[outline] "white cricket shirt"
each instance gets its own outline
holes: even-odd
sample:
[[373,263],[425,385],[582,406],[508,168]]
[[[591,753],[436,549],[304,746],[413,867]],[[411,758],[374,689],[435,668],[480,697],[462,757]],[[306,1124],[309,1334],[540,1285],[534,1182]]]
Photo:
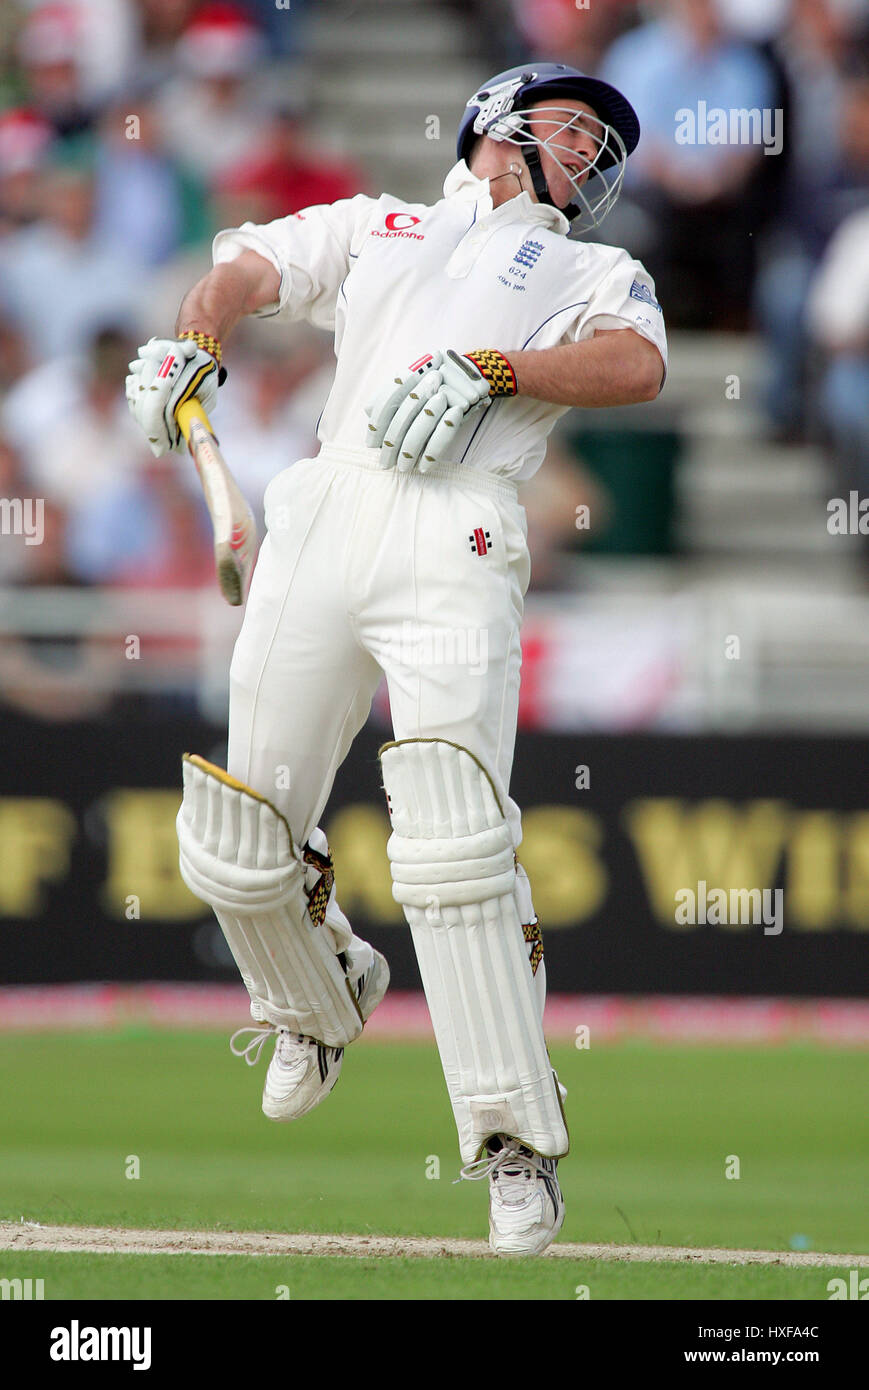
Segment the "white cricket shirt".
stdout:
[[[432,206],[406,203],[387,194],[375,199],[363,195],[303,211],[265,225],[246,224],[217,234],[212,252],[215,264],[231,260],[247,248],[269,259],[281,275],[279,301],[259,312],[263,315],[284,314],[334,332],[337,363],[334,383],[317,427],[320,443],[364,448],[368,429],[365,408],[394,377],[405,377],[411,364],[430,351],[449,347],[461,352],[482,348],[542,349],[590,338],[597,329],[632,328],[656,345],[667,365],[666,334],[652,279],[640,263],[618,248],[568,240],[569,221],[558,209],[534,202],[526,191],[493,209],[488,179],[479,180],[461,160],[446,177],[443,199]],[[458,429],[452,462],[518,480],[530,477],[541,464],[549,431],[568,408],[521,396],[496,399],[483,416]]]

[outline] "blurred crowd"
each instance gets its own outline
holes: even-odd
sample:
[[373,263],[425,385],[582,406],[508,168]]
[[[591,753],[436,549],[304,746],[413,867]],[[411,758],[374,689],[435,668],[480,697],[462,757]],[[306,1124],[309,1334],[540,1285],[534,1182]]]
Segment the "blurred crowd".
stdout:
[[[612,82],[626,93],[638,111],[643,137],[628,166],[622,199],[596,236],[631,250],[652,272],[670,329],[758,331],[765,341],[772,372],[766,405],[774,435],[795,442],[820,432],[829,439],[851,484],[869,489],[869,0],[507,0],[477,0],[478,13],[490,25],[503,13],[512,21],[502,57],[514,63],[554,56]],[[769,113],[765,122],[733,128],[731,112]]]
[[[52,519],[39,546],[7,533],[0,544],[0,584],[194,587],[214,581],[209,529],[193,467],[185,457],[155,460],[125,407],[124,379],[139,342],[171,332],[181,295],[208,267],[214,231],[247,219],[266,221],[312,204],[352,196],[365,186],[358,170],[318,149],[306,128],[304,84],[295,47],[301,0],[286,8],[193,0],[63,0],[7,7],[4,2],[0,41],[0,488],[5,498],[39,496]],[[250,325],[233,345],[233,388],[221,401],[221,438],[256,509],[270,476],[314,448],[316,419],[328,387],[329,343],[312,331],[290,329],[280,338]]]
[[[309,122],[311,79],[304,56],[305,14],[318,0],[4,0],[0,17],[0,497],[44,499],[46,518],[41,546],[5,530],[0,540],[0,585],[197,587],[214,582],[209,530],[192,467],[185,459],[154,460],[127,413],[122,382],[139,341],[170,332],[182,293],[209,267],[211,238],[219,227],[269,219],[376,188],[377,170],[361,170],[319,146]],[[762,332],[774,366],[768,409],[772,430],[786,439],[825,429],[857,486],[869,475],[869,0],[476,0],[470,7],[483,63],[504,64],[542,57],[560,59],[615,82],[637,107],[643,131],[620,202],[601,234],[647,262],[672,328]],[[277,334],[246,323],[232,341],[232,390],[221,395],[220,436],[256,509],[271,475],[315,448],[315,424],[329,385],[330,343],[302,326]],[[538,582],[548,583],[548,546],[575,535],[571,466],[557,452],[541,489]],[[716,112],[765,111],[753,143],[722,140]]]

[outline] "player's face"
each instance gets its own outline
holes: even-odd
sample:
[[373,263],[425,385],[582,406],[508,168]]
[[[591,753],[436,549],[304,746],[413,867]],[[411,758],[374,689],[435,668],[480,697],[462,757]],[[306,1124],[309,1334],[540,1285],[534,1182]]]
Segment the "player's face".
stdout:
[[[600,149],[605,130],[593,108],[586,103],[557,96],[538,102],[529,108],[531,130],[537,139],[551,142],[560,163],[568,169],[580,185],[588,179],[588,166],[594,161]],[[565,208],[573,199],[575,191],[566,175],[546,149],[542,147],[539,151],[541,166],[555,206]]]

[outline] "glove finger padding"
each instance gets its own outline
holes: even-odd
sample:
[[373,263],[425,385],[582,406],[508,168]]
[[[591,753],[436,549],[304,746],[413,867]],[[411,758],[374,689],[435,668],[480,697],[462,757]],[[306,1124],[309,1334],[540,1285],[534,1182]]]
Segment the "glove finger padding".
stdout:
[[420,472],[426,472],[432,467],[445,461],[452,460],[455,452],[455,441],[458,428],[468,421],[484,412],[488,407],[488,402],[482,402],[469,409],[459,405],[452,406],[443,414],[426,445],[419,466]]
[[366,444],[370,447],[381,447],[387,428],[397,409],[408,393],[409,388],[403,382],[397,386],[393,385],[386,388],[365,408],[369,421],[366,437]]
[[397,467],[400,472],[410,471],[417,458],[408,451],[406,439],[409,432],[421,420],[425,423],[430,399],[438,394],[440,383],[438,372],[432,372],[401,404],[388,426],[382,449],[382,460],[387,467]]
[[[382,465],[408,471],[418,466],[425,472],[424,461],[430,465],[451,454],[456,427],[490,403],[490,383],[473,361],[451,349],[429,353],[408,376],[385,389],[366,410],[370,421],[366,443],[371,447],[382,447]],[[436,446],[426,447],[431,439],[436,439]]]
[[448,407],[445,393],[440,389],[427,403],[423,411],[419,413],[403,439],[398,466],[399,471],[409,471],[415,467],[424,472],[423,454],[430,438]]
[[[384,389],[366,409],[370,421],[365,443],[370,447],[380,447],[388,437],[391,443],[397,442],[389,428],[392,421],[402,404],[412,393],[417,394],[422,389],[427,378],[436,370],[438,363],[442,360],[443,354],[437,353],[432,355],[423,368],[412,372],[400,380],[396,378],[394,382]],[[426,394],[433,394],[431,389]]]

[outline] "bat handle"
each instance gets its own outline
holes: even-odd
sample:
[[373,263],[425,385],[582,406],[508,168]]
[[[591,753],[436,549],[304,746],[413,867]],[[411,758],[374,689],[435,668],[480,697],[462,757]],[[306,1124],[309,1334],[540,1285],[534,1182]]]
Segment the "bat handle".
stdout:
[[208,416],[198,398],[194,396],[180,405],[176,412],[176,419],[183,435],[188,444],[190,443],[191,427],[194,420],[198,420],[213,437],[214,431]]

